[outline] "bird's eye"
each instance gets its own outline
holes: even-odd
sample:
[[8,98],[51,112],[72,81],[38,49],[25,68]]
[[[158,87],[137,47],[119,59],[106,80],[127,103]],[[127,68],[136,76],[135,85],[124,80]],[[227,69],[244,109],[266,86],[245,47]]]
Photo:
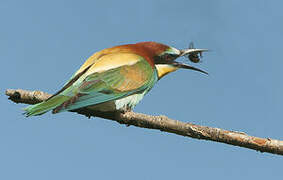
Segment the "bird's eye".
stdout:
[[162,57],[162,59],[166,61],[170,61],[176,59],[177,57],[177,55],[169,54],[164,54]]
[[163,57],[163,59],[167,61],[167,60],[171,59],[170,58],[169,54],[164,54]]

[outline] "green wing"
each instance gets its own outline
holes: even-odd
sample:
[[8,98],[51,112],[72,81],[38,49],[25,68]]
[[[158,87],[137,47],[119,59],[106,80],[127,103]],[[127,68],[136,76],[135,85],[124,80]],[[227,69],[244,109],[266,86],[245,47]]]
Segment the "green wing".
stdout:
[[146,61],[143,60],[133,65],[128,66],[128,65],[106,71],[107,72],[95,73],[88,76],[80,83],[75,87],[70,89],[69,91],[76,91],[72,99],[68,102],[63,103],[58,112],[76,109],[84,107],[118,99],[137,93],[142,92],[146,90],[151,88],[157,80],[155,72],[152,68]]
[[[46,101],[42,103],[31,106],[25,109],[27,112],[27,116],[34,115],[38,115],[46,112],[52,109],[54,113],[72,110],[92,105],[96,105],[102,103],[122,98],[133,94],[142,92],[151,89],[157,80],[157,75],[156,70],[152,68],[148,62],[144,59],[138,55],[139,60],[132,64],[120,66],[104,71],[90,73],[95,70],[95,66],[94,68],[90,68],[80,75],[80,77],[75,77],[76,79],[72,85],[66,84],[70,87],[65,87],[61,90],[54,96]],[[56,102],[58,98],[59,99],[57,104]]]

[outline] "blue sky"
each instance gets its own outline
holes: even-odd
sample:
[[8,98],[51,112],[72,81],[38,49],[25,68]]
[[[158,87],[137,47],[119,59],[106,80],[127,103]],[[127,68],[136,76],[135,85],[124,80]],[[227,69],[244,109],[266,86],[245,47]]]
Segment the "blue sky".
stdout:
[[195,66],[209,71],[209,76],[186,70],[181,70],[171,74],[161,80],[135,109],[135,111],[155,115],[161,114],[182,121],[231,130],[242,131],[255,136],[283,139],[283,122],[282,117],[283,95],[282,48],[283,22],[282,1],[253,0],[249,1],[187,1],[154,1],[150,0],[136,1],[24,1],[2,0],[0,4],[0,56],[2,65],[1,76],[1,101],[2,117],[0,123],[0,179],[144,179],[186,179],[190,178],[237,179],[265,179],[269,177],[277,178],[281,177],[283,158],[279,156],[213,142],[203,141],[152,130],[123,126],[118,123],[97,118],[88,118],[72,113],[62,113],[55,115],[48,113],[38,117],[24,118],[21,109],[26,105],[10,103],[4,93],[6,88],[19,88],[33,90],[40,90],[52,93],[56,92],[90,55],[99,50],[116,45],[144,41],[158,41],[181,49],[187,47],[192,40],[197,48],[207,48],[213,51],[204,54],[203,62]]

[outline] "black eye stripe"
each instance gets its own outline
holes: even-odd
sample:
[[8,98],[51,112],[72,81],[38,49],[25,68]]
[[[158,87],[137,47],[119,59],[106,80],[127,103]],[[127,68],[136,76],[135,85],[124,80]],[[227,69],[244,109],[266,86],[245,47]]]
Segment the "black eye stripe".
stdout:
[[157,56],[154,58],[155,64],[168,64],[166,63],[170,62],[179,57],[179,55],[175,54],[169,54],[167,53],[160,56]]
[[160,57],[165,60],[169,60],[169,61],[177,58],[178,56],[179,55],[171,54],[165,54]]

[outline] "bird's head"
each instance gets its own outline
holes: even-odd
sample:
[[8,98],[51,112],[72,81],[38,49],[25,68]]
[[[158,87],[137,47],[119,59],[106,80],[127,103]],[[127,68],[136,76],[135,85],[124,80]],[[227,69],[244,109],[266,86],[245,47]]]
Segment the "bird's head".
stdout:
[[186,69],[190,69],[196,71],[207,74],[207,72],[189,65],[188,64],[184,64],[176,61],[176,59],[183,56],[191,55],[195,55],[197,56],[193,56],[198,58],[198,54],[204,51],[207,51],[207,49],[200,49],[190,48],[182,50],[179,50],[173,47],[168,46],[160,43],[154,42],[142,42],[135,45],[137,45],[143,49],[147,54],[148,59],[147,60],[153,65],[154,65],[157,71],[159,79],[171,72],[173,72],[180,68]]

